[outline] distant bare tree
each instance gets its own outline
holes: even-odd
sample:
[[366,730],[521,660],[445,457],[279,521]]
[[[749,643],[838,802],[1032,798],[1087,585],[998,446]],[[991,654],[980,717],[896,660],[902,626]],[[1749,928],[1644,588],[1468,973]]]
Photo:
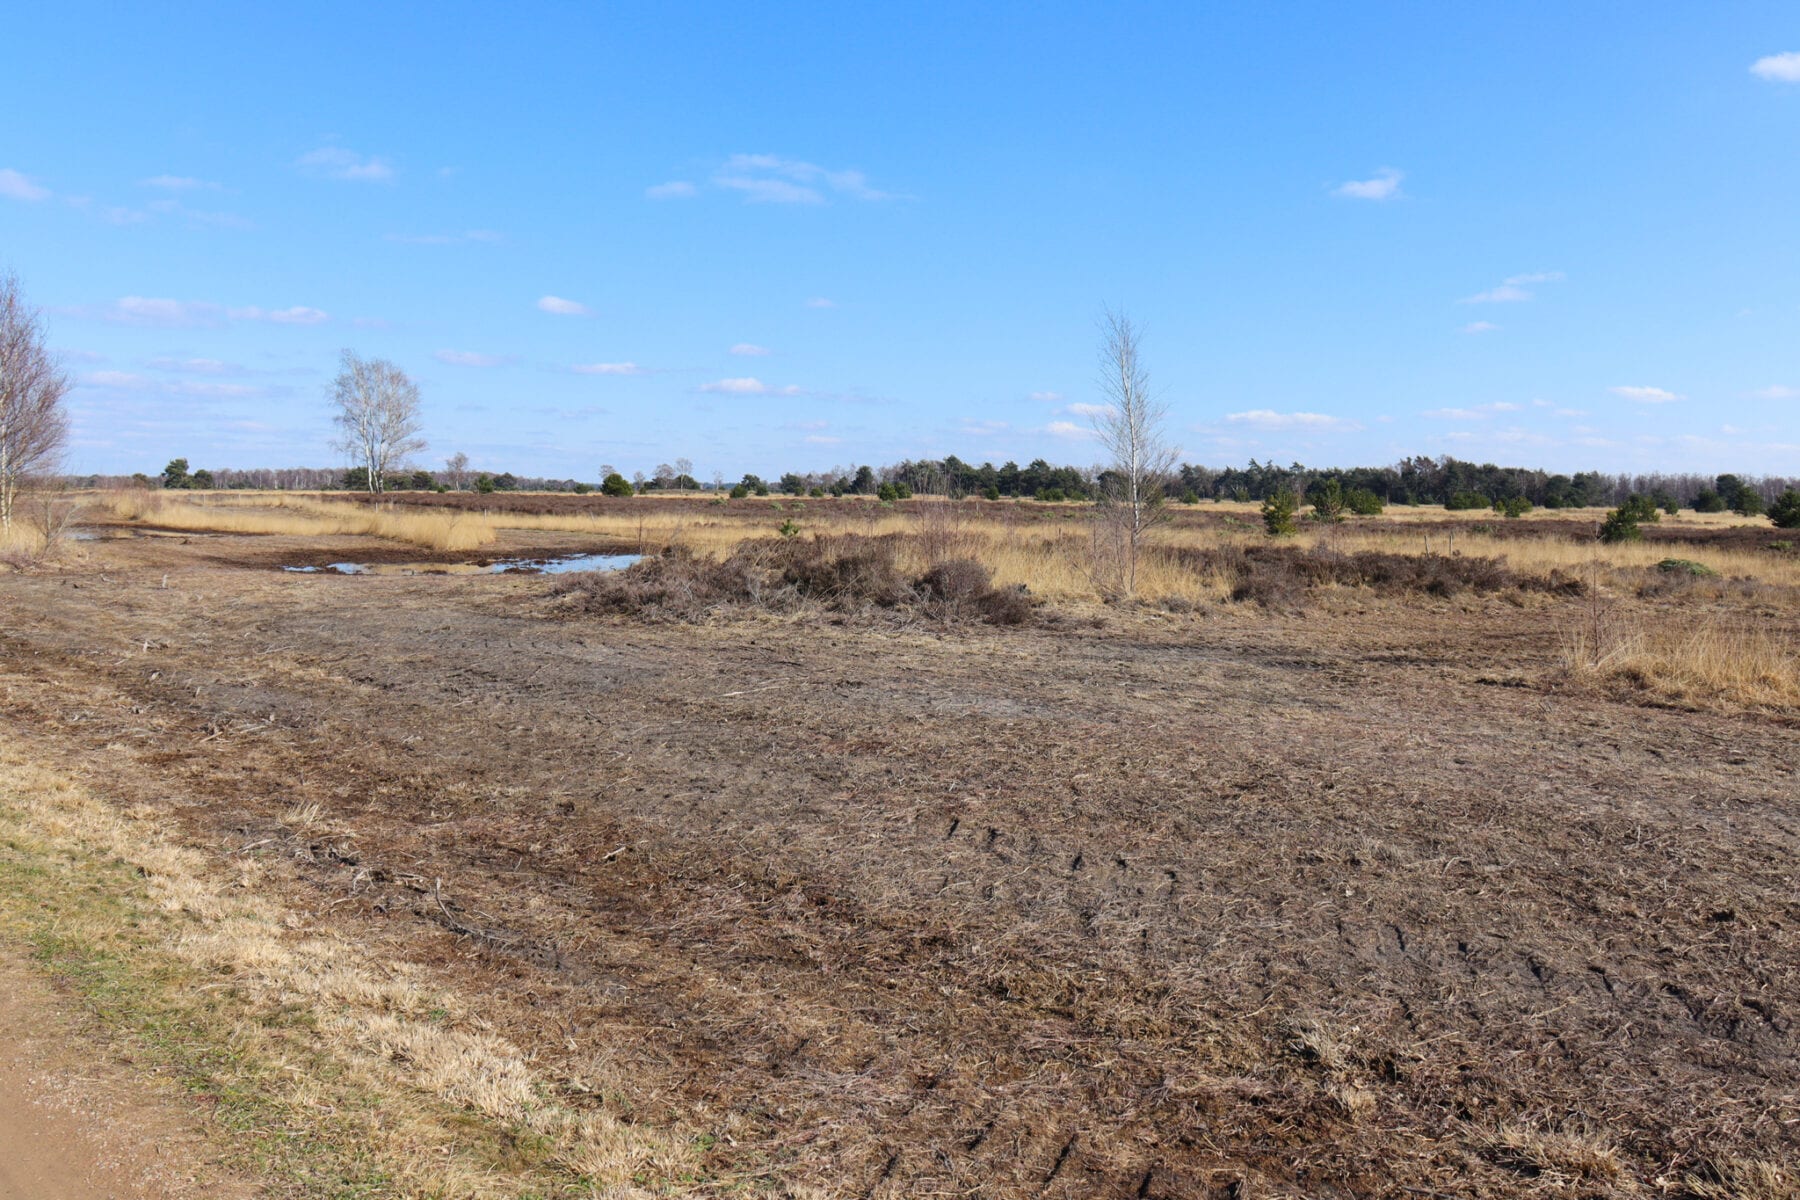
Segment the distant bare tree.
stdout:
[[1152,392],[1141,352],[1141,331],[1130,317],[1109,308],[1102,315],[1101,388],[1109,403],[1105,411],[1094,418],[1094,432],[1112,460],[1101,478],[1101,519],[1110,536],[1109,554],[1117,587],[1126,596],[1135,595],[1140,554],[1145,533],[1169,515],[1163,504],[1165,486],[1180,452],[1165,439],[1167,405]]
[[11,530],[19,487],[28,477],[48,472],[55,466],[66,443],[68,426],[62,403],[71,383],[45,347],[38,311],[26,303],[14,274],[0,275],[0,530]]
[[684,457],[678,457],[673,464],[677,476],[685,476],[692,477],[693,471],[693,465],[692,460]]
[[366,469],[369,492],[383,492],[385,476],[412,455],[426,449],[426,443],[420,436],[420,397],[417,385],[396,365],[384,359],[364,358],[347,349],[342,352],[340,372],[333,382],[331,396],[339,411],[333,419],[343,433],[334,445],[352,457],[355,465]]
[[445,460],[445,478],[450,487],[457,491],[466,490],[470,477],[468,454],[462,452],[458,452]]

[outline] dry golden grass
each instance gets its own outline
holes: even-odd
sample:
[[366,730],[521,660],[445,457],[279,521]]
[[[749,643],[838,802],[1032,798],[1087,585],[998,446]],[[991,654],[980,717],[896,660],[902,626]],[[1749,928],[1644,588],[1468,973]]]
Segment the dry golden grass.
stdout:
[[1563,666],[1575,676],[1632,684],[1664,699],[1683,702],[1722,700],[1753,708],[1800,708],[1800,646],[1793,635],[1744,619],[1673,617],[1658,615],[1629,617],[1599,600],[1590,601],[1583,619],[1564,634]]
[[[467,1154],[469,1114],[486,1121],[505,1137],[525,1133],[546,1140],[552,1167],[598,1197],[645,1197],[642,1181],[691,1174],[697,1163],[691,1143],[645,1125],[624,1123],[603,1110],[575,1110],[560,1104],[517,1046],[486,1029],[480,1015],[371,946],[319,932],[266,897],[264,860],[240,858],[235,879],[216,878],[201,855],[169,842],[150,810],[119,813],[65,778],[39,768],[11,749],[0,747],[0,845],[22,850],[68,876],[67,889],[76,890],[89,862],[127,863],[142,876],[149,906],[169,918],[166,952],[194,972],[217,1038],[291,1082],[282,1102],[299,1111],[337,1108],[346,1085],[371,1105],[363,1139],[405,1181],[404,1196],[510,1197],[529,1192],[537,1180]],[[296,1009],[310,1014],[317,1034],[314,1045],[334,1066],[324,1071],[292,1061],[297,1050],[273,1031]],[[59,935],[108,940],[119,912],[110,906],[94,911],[75,909],[59,918]],[[289,814],[322,837],[315,810]],[[628,1081],[605,1080],[607,1093],[627,1092]]]
[[201,494],[192,499],[175,499],[140,490],[109,493],[104,503],[118,517],[174,529],[213,532],[314,537],[342,535],[372,536],[408,543],[429,550],[449,552],[471,550],[493,542],[498,527],[488,514],[368,505],[266,495],[224,496]]

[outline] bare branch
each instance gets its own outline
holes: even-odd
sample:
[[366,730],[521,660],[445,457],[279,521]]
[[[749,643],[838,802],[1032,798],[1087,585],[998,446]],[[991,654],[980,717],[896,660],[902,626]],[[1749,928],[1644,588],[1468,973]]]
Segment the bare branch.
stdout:
[[29,477],[50,472],[56,466],[67,441],[68,425],[62,401],[71,383],[45,347],[38,311],[26,304],[15,275],[0,276],[0,530],[11,530],[18,489]]
[[1094,431],[1112,461],[1101,477],[1101,516],[1112,535],[1106,548],[1115,576],[1115,587],[1126,596],[1135,594],[1140,553],[1145,533],[1169,515],[1163,506],[1164,490],[1180,451],[1166,440],[1167,404],[1153,392],[1141,352],[1141,331],[1129,316],[1108,308],[1101,317],[1100,389],[1109,402],[1105,411],[1094,418]]
[[342,432],[334,444],[367,472],[367,489],[374,494],[384,491],[386,476],[403,464],[411,455],[424,451],[427,444],[420,435],[420,400],[418,386],[398,366],[384,359],[362,358],[348,348],[342,352],[341,369],[331,386],[331,398],[338,408],[334,421]]

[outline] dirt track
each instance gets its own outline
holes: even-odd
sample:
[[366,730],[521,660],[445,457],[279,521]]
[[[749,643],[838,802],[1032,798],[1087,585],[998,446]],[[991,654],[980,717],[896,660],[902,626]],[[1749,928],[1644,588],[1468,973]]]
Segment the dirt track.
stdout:
[[[287,577],[230,566],[233,538],[196,548],[112,544],[79,576],[6,579],[0,590],[0,722],[124,798],[149,799],[220,855],[274,842],[294,854],[293,903],[435,968],[569,1081],[595,1081],[638,1118],[717,1132],[716,1176],[808,1179],[843,1195],[1509,1195],[1563,1181],[1620,1196],[1733,1157],[1788,1161],[1797,1153],[1800,786],[1795,729],[1776,719],[1659,710],[1550,688],[1558,607],[1423,601],[1402,610],[1339,597],[1331,613],[1284,619],[1249,611],[1024,632],[754,619],[708,628],[555,617],[539,580]],[[1547,1161],[1582,1139],[1616,1152],[1617,1176]],[[336,832],[303,840],[281,817],[299,803],[321,804]],[[439,880],[453,907],[436,910],[415,881]]]

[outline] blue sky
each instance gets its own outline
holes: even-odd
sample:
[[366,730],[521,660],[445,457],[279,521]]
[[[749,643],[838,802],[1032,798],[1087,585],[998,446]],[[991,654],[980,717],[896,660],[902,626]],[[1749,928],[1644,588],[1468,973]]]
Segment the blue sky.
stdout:
[[1112,303],[1143,323],[1149,364],[1189,461],[1374,464],[1421,452],[1566,469],[1800,470],[1800,8],[1785,4],[682,5],[37,5],[12,13],[0,55],[8,116],[0,135],[0,266],[16,269],[75,377],[73,470],[153,471],[179,453],[200,467],[333,463],[324,390],[341,347],[394,359],[422,383],[432,464],[460,449],[485,468],[593,479],[604,462],[631,472],[685,455],[703,477],[929,456],[1091,462],[1098,311]]

